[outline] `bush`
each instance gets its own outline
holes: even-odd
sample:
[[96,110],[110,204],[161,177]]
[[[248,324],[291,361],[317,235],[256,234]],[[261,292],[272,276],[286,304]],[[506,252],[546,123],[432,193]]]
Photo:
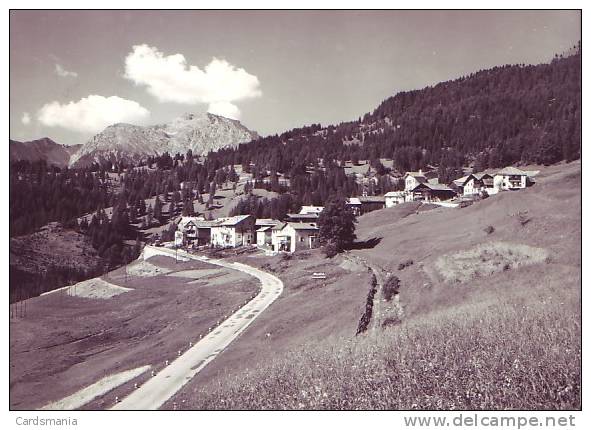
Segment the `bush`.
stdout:
[[374,297],[377,290],[377,280],[375,274],[373,274],[370,283],[370,289],[366,301],[366,309],[359,322],[356,334],[357,335],[366,331],[371,321],[373,311]]
[[405,269],[405,268],[414,264],[414,261],[411,259],[409,259],[402,262],[398,265],[398,269],[399,271]]
[[529,211],[525,211],[521,212],[521,211],[516,214],[521,225],[524,226],[531,221],[531,217],[527,215]]
[[488,234],[492,234],[495,230],[495,229],[492,225],[490,225],[488,226],[483,230]]
[[323,247],[323,251],[326,257],[328,258],[332,258],[338,254],[338,248],[335,243],[331,242],[329,242]]
[[400,281],[398,277],[394,275],[390,275],[384,283],[382,291],[383,298],[387,301],[391,301],[394,296],[399,293]]

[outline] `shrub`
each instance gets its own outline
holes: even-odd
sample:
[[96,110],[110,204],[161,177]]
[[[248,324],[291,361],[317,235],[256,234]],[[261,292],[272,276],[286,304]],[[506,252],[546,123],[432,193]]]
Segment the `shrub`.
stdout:
[[492,234],[495,230],[495,229],[492,225],[490,225],[488,226],[483,230],[488,234]]
[[328,258],[332,258],[338,254],[338,248],[335,243],[331,242],[329,242],[323,247],[323,251],[326,257]]
[[387,301],[391,301],[394,296],[399,293],[400,281],[398,277],[394,275],[390,275],[384,283],[382,291],[383,298]]
[[373,310],[374,297],[377,290],[377,280],[374,273],[372,276],[370,283],[370,289],[366,301],[366,306],[365,311],[362,316],[358,324],[356,335],[358,335],[366,331],[371,321]]
[[414,264],[414,261],[411,259],[409,259],[402,262],[398,265],[398,269],[399,271],[405,269],[405,268]]
[[516,214],[521,225],[524,226],[531,221],[531,217],[529,216],[528,215],[528,211],[525,211],[521,212],[521,211]]

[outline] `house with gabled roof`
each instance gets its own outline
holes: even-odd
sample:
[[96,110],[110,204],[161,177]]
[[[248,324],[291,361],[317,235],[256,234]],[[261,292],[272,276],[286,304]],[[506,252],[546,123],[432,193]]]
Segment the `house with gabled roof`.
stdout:
[[445,184],[434,184],[426,182],[419,184],[408,193],[407,200],[412,201],[436,202],[448,200],[456,197],[456,192]]
[[409,192],[415,188],[420,184],[427,182],[427,177],[420,168],[418,172],[410,171],[405,173],[404,177],[405,185],[405,191]]
[[257,246],[266,248],[270,248],[272,243],[272,236],[273,228],[277,226],[282,227],[284,223],[278,220],[270,219],[257,219],[255,223],[256,233],[256,240]]
[[206,220],[202,217],[181,217],[177,229],[179,231],[183,233],[183,242],[188,245],[196,245],[201,246],[209,244],[211,235],[211,230],[212,226],[216,225],[218,221],[210,221]]
[[357,197],[351,197],[346,199],[345,205],[357,216],[361,215],[361,210],[362,204],[359,198]]
[[387,208],[392,207],[398,204],[406,202],[405,201],[405,194],[407,194],[403,191],[390,191],[384,195],[385,201],[385,205]]
[[483,172],[481,173],[473,173],[452,181],[453,186],[458,192],[460,195],[467,196],[482,195],[485,191],[489,194],[495,194],[497,191],[494,186],[493,175]]
[[251,215],[239,215],[231,217],[217,219],[215,224],[211,229],[211,244],[215,247],[236,247],[254,244],[255,240],[255,218]]
[[278,252],[294,252],[298,250],[309,249],[319,247],[318,236],[319,229],[315,223],[289,222],[279,228],[279,226],[273,227],[272,234],[272,250]]
[[517,190],[526,188],[527,184],[528,173],[513,166],[509,166],[502,169],[494,174],[494,187],[499,190]]

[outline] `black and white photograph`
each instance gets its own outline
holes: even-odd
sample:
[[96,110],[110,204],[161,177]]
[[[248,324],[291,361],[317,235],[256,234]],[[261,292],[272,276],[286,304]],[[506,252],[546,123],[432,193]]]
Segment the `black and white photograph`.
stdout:
[[4,211],[9,228],[9,320],[6,326],[8,426],[85,428],[92,420],[137,414],[138,423],[190,411],[266,411],[391,411],[381,428],[583,428],[582,414],[582,98],[582,9],[239,9],[123,9],[20,9],[15,6],[4,15],[9,23],[5,71],[8,85],[9,208]]

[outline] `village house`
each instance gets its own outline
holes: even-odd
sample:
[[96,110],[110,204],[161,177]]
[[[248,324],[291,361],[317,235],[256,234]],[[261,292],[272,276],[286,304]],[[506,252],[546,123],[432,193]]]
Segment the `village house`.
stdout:
[[254,244],[255,219],[250,215],[241,215],[237,216],[218,219],[216,224],[211,229],[211,244],[215,247],[236,247]]
[[456,192],[447,186],[442,184],[434,184],[426,182],[419,184],[407,194],[407,201],[411,201],[436,202],[448,200],[453,198],[456,196]]
[[421,168],[418,172],[409,171],[405,173],[404,177],[405,185],[405,191],[409,192],[416,188],[419,184],[426,183],[427,179],[423,173]]
[[302,206],[298,214],[287,214],[288,221],[293,222],[316,223],[318,219],[320,213],[323,211],[324,207],[322,206]]
[[360,214],[362,215],[368,212],[385,208],[385,196],[360,196],[358,198],[361,204]]
[[257,246],[261,247],[270,248],[272,244],[272,231],[273,227],[280,225],[282,226],[282,222],[278,220],[268,219],[257,219],[255,223],[256,233],[256,240]]
[[319,246],[318,239],[318,227],[312,223],[301,223],[290,222],[283,224],[280,229],[279,226],[272,227],[272,249],[277,252],[288,252],[292,253],[298,250],[311,249],[315,248]]
[[406,202],[405,201],[405,192],[403,191],[390,191],[384,195],[386,208],[392,207],[398,204]]
[[510,166],[502,169],[494,174],[494,187],[499,190],[517,190],[526,188],[528,184],[528,172],[523,171],[514,167]]
[[217,222],[213,221],[208,221],[201,217],[182,217],[178,224],[177,230],[183,233],[183,243],[189,245],[193,245],[202,246],[210,243],[211,227]]
[[361,207],[362,205],[360,200],[356,197],[350,197],[352,198],[347,198],[345,205],[350,209],[351,209],[353,213],[355,216],[359,216],[361,213]]
[[475,173],[463,177],[453,181],[453,184],[460,195],[467,196],[481,195],[485,190],[489,195],[494,194],[498,191],[494,186],[493,176],[487,173]]

